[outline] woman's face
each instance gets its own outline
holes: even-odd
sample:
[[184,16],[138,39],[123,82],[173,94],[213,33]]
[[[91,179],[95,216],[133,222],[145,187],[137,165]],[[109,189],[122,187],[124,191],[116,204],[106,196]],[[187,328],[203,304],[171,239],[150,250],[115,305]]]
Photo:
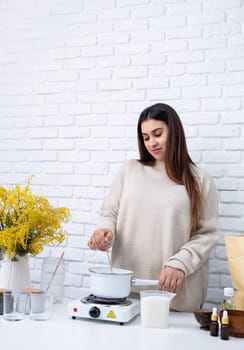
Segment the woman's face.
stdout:
[[142,122],[141,127],[142,134],[145,146],[148,152],[157,160],[164,160],[165,156],[166,145],[168,134],[168,126],[162,121],[161,121],[154,119],[149,119]]

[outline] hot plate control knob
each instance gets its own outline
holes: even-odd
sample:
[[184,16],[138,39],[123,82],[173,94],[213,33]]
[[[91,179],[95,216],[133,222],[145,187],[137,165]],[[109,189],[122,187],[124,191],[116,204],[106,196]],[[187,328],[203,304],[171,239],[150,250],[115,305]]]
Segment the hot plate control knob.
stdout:
[[93,318],[97,318],[100,316],[100,312],[101,313],[99,308],[97,307],[92,307],[89,311],[89,315]]

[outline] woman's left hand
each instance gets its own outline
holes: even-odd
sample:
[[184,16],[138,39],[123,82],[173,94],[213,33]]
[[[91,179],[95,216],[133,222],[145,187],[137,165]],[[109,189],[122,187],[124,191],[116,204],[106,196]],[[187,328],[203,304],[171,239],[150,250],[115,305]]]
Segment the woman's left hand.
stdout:
[[159,290],[161,290],[176,293],[180,290],[184,277],[184,272],[181,270],[166,266],[162,271],[159,277]]

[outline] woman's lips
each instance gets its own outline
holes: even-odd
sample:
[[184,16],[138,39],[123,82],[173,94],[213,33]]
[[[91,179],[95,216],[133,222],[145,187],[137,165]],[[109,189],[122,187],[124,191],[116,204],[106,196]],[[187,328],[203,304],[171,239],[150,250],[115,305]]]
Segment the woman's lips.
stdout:
[[152,151],[151,152],[156,154],[160,152],[161,150],[161,148],[155,148],[157,149],[152,149]]

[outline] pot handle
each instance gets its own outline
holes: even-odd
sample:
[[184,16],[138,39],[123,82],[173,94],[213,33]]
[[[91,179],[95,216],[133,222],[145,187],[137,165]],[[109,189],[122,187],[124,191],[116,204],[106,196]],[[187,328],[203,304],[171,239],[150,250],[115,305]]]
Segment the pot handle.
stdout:
[[153,285],[153,286],[158,285],[159,281],[157,280],[152,280],[142,279],[132,278],[131,280],[131,284],[136,286],[140,286]]

